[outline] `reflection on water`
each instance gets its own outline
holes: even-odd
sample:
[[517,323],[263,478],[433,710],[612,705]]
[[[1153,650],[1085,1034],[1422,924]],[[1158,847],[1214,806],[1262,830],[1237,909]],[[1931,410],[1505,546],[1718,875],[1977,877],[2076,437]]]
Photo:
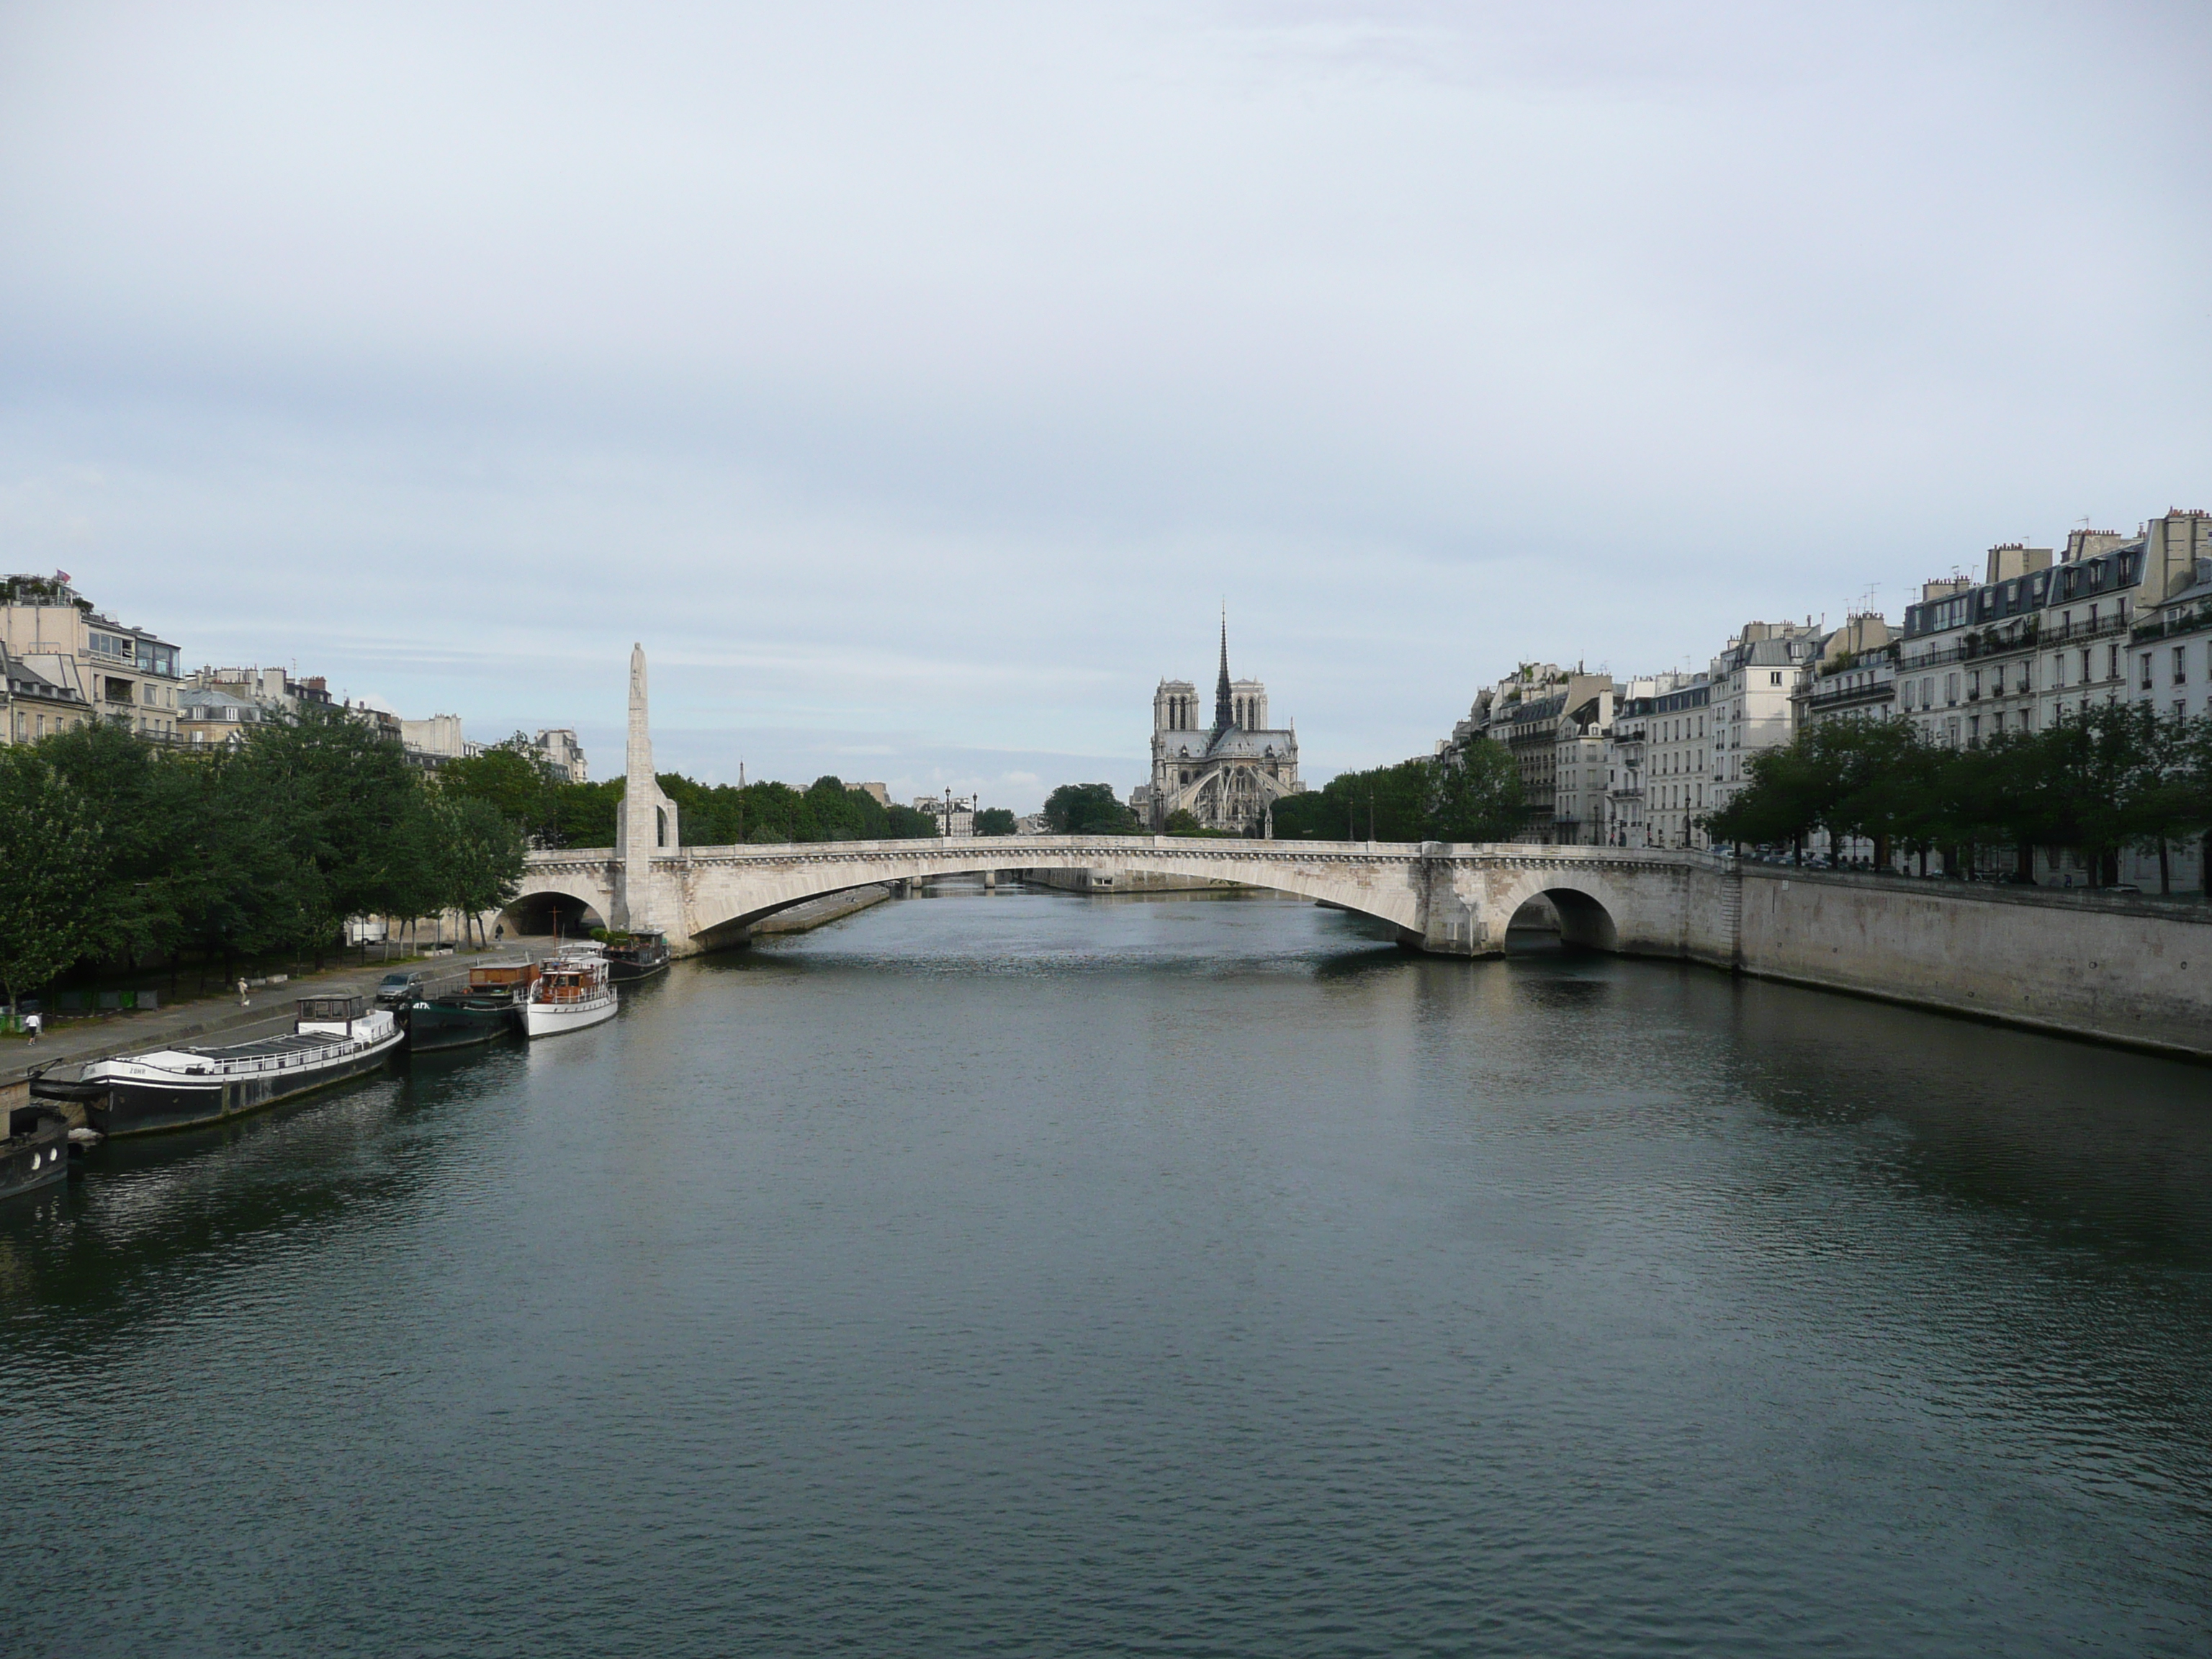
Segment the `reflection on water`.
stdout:
[[438,1059],[215,1133],[101,1147],[70,1188],[0,1210],[0,1380],[19,1570],[1,1626],[11,1651],[513,1652],[1923,1653],[2201,1650],[2212,1528],[2212,1123],[2204,1070],[1674,966],[1553,951],[1477,964],[1407,957],[1359,919],[1276,901],[965,892],[880,908],[629,990],[621,1019],[554,1041]]

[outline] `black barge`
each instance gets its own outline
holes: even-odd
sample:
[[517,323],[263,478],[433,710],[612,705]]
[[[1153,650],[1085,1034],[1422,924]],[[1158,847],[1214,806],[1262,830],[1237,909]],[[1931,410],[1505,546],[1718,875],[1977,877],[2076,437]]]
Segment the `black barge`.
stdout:
[[369,1008],[357,994],[300,998],[293,1032],[233,1044],[161,1050],[92,1062],[72,1081],[38,1079],[31,1085],[33,1096],[82,1103],[90,1127],[106,1136],[122,1136],[215,1124],[384,1066],[406,1035],[389,1011]]

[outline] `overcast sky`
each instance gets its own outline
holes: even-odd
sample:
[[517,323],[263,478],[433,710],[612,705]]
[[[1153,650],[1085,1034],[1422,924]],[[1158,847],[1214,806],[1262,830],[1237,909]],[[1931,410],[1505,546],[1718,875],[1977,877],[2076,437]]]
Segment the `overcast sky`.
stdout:
[[1063,781],[1139,781],[1158,678],[1212,679],[1218,607],[1228,605],[1233,663],[1297,722],[1310,776],[1427,751],[1482,684],[1525,659],[1642,672],[1705,661],[1744,620],[1885,609],[2002,539],[2039,544],[2212,500],[2212,7],[2173,5],[1172,4],[222,4],[0,3],[0,565],[69,572],[104,609],[179,642],[191,665],[283,662],[416,715],[458,711],[475,738],[555,724],[580,728],[597,776],[616,773],[629,644],[651,654],[659,762],[703,777],[884,778],[902,796],[949,784],[1024,810]]

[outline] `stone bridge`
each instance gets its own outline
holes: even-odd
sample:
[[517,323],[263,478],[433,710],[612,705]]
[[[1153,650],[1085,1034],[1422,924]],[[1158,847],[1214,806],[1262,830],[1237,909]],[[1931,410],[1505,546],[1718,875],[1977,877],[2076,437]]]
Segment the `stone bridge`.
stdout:
[[1229,882],[1328,903],[1390,923],[1405,945],[1462,957],[1498,953],[1510,921],[1533,897],[1551,902],[1566,941],[1634,954],[1686,957],[1729,967],[1735,961],[1739,878],[1700,854],[1514,844],[1311,842],[1133,836],[1089,837],[996,837],[658,849],[646,860],[629,861],[606,849],[532,853],[504,917],[511,932],[546,933],[556,911],[566,931],[589,921],[661,930],[680,954],[742,944],[751,925],[811,898],[866,885],[970,874],[1079,868],[1117,877],[1166,876]]
[[1741,878],[1698,854],[1531,845],[1282,842],[1161,836],[1000,837],[722,847],[684,847],[677,805],[660,787],[653,766],[645,653],[634,646],[630,671],[625,784],[613,848],[530,853],[517,892],[499,916],[510,932],[532,935],[597,924],[665,933],[676,953],[687,954],[743,944],[752,924],[813,897],[866,886],[965,874],[1080,869],[1116,876],[1185,877],[1272,890],[1373,916],[1395,927],[1401,943],[1426,951],[1470,957],[1498,953],[1515,912],[1534,897],[1551,902],[1566,941],[1630,953],[1680,957],[1733,967],[1740,962]]

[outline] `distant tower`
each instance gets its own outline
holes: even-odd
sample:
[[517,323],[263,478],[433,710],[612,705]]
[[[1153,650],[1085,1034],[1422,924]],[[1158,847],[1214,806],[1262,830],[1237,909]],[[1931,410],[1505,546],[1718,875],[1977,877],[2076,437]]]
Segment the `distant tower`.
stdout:
[[1212,735],[1216,738],[1237,724],[1232,690],[1227,658],[1225,618],[1224,610],[1221,627],[1220,655],[1215,700],[1215,712]]

